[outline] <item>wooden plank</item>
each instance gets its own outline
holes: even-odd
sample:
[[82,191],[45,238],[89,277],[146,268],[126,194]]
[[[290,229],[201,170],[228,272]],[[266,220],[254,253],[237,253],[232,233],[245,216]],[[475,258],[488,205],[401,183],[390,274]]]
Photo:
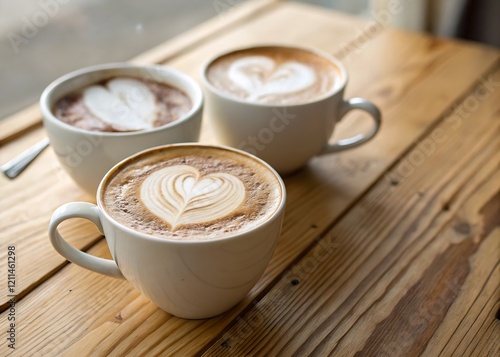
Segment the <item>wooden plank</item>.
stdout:
[[41,125],[41,115],[38,104],[34,104],[19,112],[12,115],[4,119],[0,120],[0,145],[1,145],[10,140],[14,139],[37,126]]
[[[14,245],[27,258],[26,262],[38,262],[34,264],[22,264],[17,272],[18,278],[17,295],[21,298],[65,264],[64,260],[51,247],[47,235],[48,222],[52,211],[61,204],[72,201],[91,201],[96,200],[75,185],[70,178],[60,166],[51,148],[42,153],[35,163],[16,179],[10,180],[0,173],[0,230],[1,234],[0,247],[0,261],[6,261],[7,245]],[[91,223],[79,219],[61,225],[62,234],[68,237],[70,242],[80,247],[89,247],[102,237]],[[7,143],[0,152],[0,160],[5,162],[7,157],[14,157],[43,138],[46,134],[41,127],[25,134],[14,142]],[[6,308],[8,300],[6,290],[8,284],[4,283],[0,289],[2,296],[0,306],[2,310]]]
[[[54,251],[47,238],[46,233],[48,222],[53,211],[63,203],[73,201],[94,201],[95,199],[87,195],[72,182],[59,165],[52,149],[47,149],[17,180],[11,181],[4,177],[0,177],[0,229],[9,243],[23,247],[24,254],[35,260],[44,261],[41,266],[29,265],[19,272],[19,292],[22,296],[39,282],[45,279],[66,261]],[[318,17],[318,10],[314,9],[311,16],[307,16],[305,11],[307,7],[299,6],[297,11],[294,4],[282,5],[278,10],[273,10],[270,15],[264,14],[242,25],[250,36],[264,26],[259,17],[265,17],[267,23],[284,23],[293,14],[302,18],[302,28],[308,28],[313,25],[318,25],[318,31],[324,31],[325,27],[332,23],[331,18],[322,13]],[[18,154],[34,143],[44,135],[42,127],[15,141],[4,144],[0,153],[0,162],[4,162]],[[69,239],[78,247],[84,247],[95,242],[98,237],[93,229],[89,231],[77,225],[73,227],[73,223],[68,221],[67,226],[75,228],[79,233],[76,237]],[[0,286],[0,309],[7,308],[7,294],[1,294],[6,286]],[[206,57],[198,51],[199,63],[193,63],[190,72],[196,72]],[[340,34],[339,26],[349,27],[349,23],[343,16],[344,22],[333,22],[332,29],[337,29]],[[26,207],[36,208],[36,220],[32,220],[30,215],[26,215]],[[209,128],[205,125],[204,141],[209,141]],[[0,262],[5,256],[6,250],[0,250]],[[344,36],[350,36],[355,35],[349,31],[343,31]],[[339,34],[339,40],[350,41],[350,37],[341,38]],[[181,58],[176,64],[185,64]],[[237,43],[238,38],[232,38],[233,43]],[[333,15],[334,20],[339,16]],[[39,192],[43,194],[33,194]]]
[[213,18],[202,23],[189,31],[179,35],[161,44],[156,47],[137,56],[131,60],[131,62],[141,64],[164,63],[189,51],[205,42],[209,41],[223,33],[232,31],[233,29],[241,26],[246,23],[254,21],[254,19],[274,10],[283,5],[280,0],[254,0],[233,4],[229,1],[214,1],[213,4],[217,15]]
[[[217,7],[218,2],[214,1],[214,10],[219,9],[221,12],[212,19],[202,23],[190,31],[175,37],[150,50],[139,55],[131,59],[130,62],[142,64],[156,64],[164,62],[216,36],[223,31],[229,31],[235,26],[252,20],[255,16],[259,16],[263,12],[271,10],[280,0],[255,0],[242,3],[236,6],[229,2],[220,1],[221,6]],[[41,116],[37,102],[23,110],[6,118],[0,120],[0,145],[17,137],[32,129],[41,123]]]
[[[484,330],[494,331],[490,325],[495,318],[500,280],[498,245],[500,234],[500,181],[498,136],[500,127],[500,91],[496,90],[466,119],[457,112],[443,121],[422,140],[336,225],[322,237],[316,246],[285,274],[278,283],[207,350],[207,355],[251,355],[420,356],[471,356],[473,351],[498,349],[498,340],[484,334]],[[485,93],[482,87],[465,99],[464,104],[477,93]]]
[[274,44],[302,46],[317,48],[333,53],[347,53],[344,48],[349,43],[356,42],[358,36],[362,36],[363,30],[367,25],[366,21],[319,7],[298,3],[283,3],[249,22],[241,24],[230,31],[225,32],[219,36],[201,44],[186,54],[168,60],[163,63],[181,70],[199,80],[200,76],[201,66],[205,61],[219,53],[235,48],[264,44]]
[[[81,268],[69,265],[18,303],[20,311],[24,311],[23,324],[20,328],[24,336],[30,336],[30,342],[25,341],[20,350],[29,355],[31,351],[50,352],[54,354],[97,351],[103,355],[123,355],[126,351],[135,354],[155,353],[189,355],[196,354],[220,333],[236,316],[247,308],[254,298],[259,297],[284,270],[315,242],[316,237],[337,219],[420,137],[433,128],[442,118],[442,113],[472,88],[472,84],[495,64],[498,58],[498,52],[482,47],[446,42],[434,45],[435,39],[389,30],[365,44],[362,53],[349,63],[352,78],[350,92],[376,100],[385,115],[385,125],[380,135],[371,143],[361,148],[339,155],[316,159],[302,172],[286,180],[289,199],[284,230],[271,264],[264,277],[244,302],[230,312],[206,321],[187,321],[174,318],[153,307],[132,290],[123,291],[123,282],[85,272]],[[80,293],[53,299],[53,291],[63,291],[70,280]],[[390,223],[385,222],[380,229],[394,226],[398,217],[404,217],[405,210],[395,210]],[[71,318],[53,322],[53,315],[57,310],[60,317],[71,314]],[[62,325],[67,329],[63,338],[53,332]],[[307,13],[302,11],[300,15],[301,23],[308,28]],[[36,330],[37,323],[52,327],[42,331]],[[102,255],[104,245],[100,244],[93,251]],[[408,204],[416,201],[414,197],[401,199]],[[368,248],[375,250],[378,241],[373,241]],[[359,226],[365,235],[369,228]],[[311,34],[311,40],[321,35]],[[45,306],[44,312],[39,310],[38,306]]]
[[[499,356],[500,352],[500,342],[498,336],[500,336],[500,322],[498,319],[494,320],[489,319],[486,323],[487,327],[483,332],[483,335],[477,336],[480,341],[474,350],[470,345],[466,352],[470,352],[469,356],[480,357],[486,356],[491,357]],[[496,309],[500,309],[500,304],[497,300]],[[496,295],[498,300],[499,293],[497,293]]]

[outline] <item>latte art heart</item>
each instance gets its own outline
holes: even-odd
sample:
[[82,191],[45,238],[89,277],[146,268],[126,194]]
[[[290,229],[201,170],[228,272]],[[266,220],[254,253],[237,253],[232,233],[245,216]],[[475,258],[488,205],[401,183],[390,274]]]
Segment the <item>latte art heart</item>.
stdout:
[[214,173],[202,176],[196,168],[185,165],[176,165],[157,170],[147,177],[142,184],[140,192],[141,201],[149,211],[169,224],[173,230],[182,225],[205,223],[226,217],[237,209],[244,202],[246,195],[245,186],[239,178],[227,173]]
[[104,123],[112,126],[115,130],[124,131],[129,131],[146,129],[151,128],[156,117],[156,98],[149,88],[143,82],[130,78],[116,78],[106,82],[106,87],[101,85],[93,85],[87,88],[83,92],[83,98],[85,105],[94,116]]
[[315,84],[317,80],[316,75],[314,70],[306,65],[295,61],[290,61],[277,65],[273,59],[263,56],[247,56],[239,59],[233,62],[229,68],[228,75],[232,82],[245,91],[248,95],[247,99],[255,101],[269,95],[291,94],[305,90]]

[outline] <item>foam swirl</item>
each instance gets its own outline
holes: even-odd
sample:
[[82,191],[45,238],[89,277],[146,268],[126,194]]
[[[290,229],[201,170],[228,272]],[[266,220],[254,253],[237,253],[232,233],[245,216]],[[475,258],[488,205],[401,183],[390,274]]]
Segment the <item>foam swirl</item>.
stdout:
[[310,87],[316,83],[317,79],[315,71],[307,65],[293,61],[288,61],[278,65],[273,59],[263,56],[249,56],[238,59],[231,64],[228,71],[228,75],[231,81],[246,92],[248,96],[247,99],[253,101],[259,100],[266,96],[271,95],[290,94],[302,91]]
[[185,165],[176,165],[157,170],[147,177],[142,184],[140,194],[142,202],[150,212],[168,223],[173,230],[182,225],[205,223],[226,217],[237,209],[243,202],[246,196],[245,186],[239,178],[227,173],[214,173],[202,176],[196,168]]
[[121,131],[130,131],[147,129],[152,127],[157,115],[156,97],[149,88],[142,82],[138,80],[130,78],[114,78],[106,83],[106,86],[98,85],[93,85],[84,89],[83,94],[83,100],[85,105],[94,116],[102,122],[111,126],[116,130]]

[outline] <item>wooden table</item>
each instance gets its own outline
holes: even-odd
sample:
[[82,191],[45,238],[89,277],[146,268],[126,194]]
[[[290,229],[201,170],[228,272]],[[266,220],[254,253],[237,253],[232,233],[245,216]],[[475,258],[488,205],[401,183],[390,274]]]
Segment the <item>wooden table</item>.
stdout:
[[[76,186],[60,168],[52,151],[47,149],[25,173],[13,182],[1,176],[0,262],[1,282],[0,356],[74,356],[205,355],[320,356],[499,356],[500,348],[499,191],[500,51],[477,44],[441,39],[400,31],[307,5],[264,0],[251,2],[221,13],[217,18],[134,59],[138,63],[160,63],[175,67],[199,79],[200,66],[209,56],[232,47],[267,42],[311,45],[341,57],[351,74],[346,96],[362,96],[378,104],[383,114],[383,128],[376,138],[364,146],[339,154],[313,159],[303,171],[285,180],[288,193],[284,230],[273,258],[263,278],[243,302],[223,315],[207,320],[184,320],[169,315],[153,305],[126,282],[95,274],[67,262],[52,249],[47,236],[48,220],[53,210],[63,203],[77,200],[94,201]],[[4,162],[45,136],[36,105],[0,122],[0,162]],[[91,224],[75,219],[62,226],[73,245],[100,256],[109,257],[106,243]],[[6,271],[8,246],[16,246],[16,304],[9,304]],[[362,114],[338,126],[337,136],[345,136],[362,128],[366,119]],[[8,348],[9,314],[15,314],[16,350]],[[210,127],[204,125],[202,142],[211,142]]]

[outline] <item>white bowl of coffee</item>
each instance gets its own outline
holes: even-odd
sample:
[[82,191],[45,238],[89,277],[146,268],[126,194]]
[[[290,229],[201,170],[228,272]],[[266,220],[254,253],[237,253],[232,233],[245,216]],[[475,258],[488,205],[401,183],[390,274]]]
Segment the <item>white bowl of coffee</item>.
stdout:
[[[75,202],[60,207],[54,212],[49,227],[49,235],[54,248],[66,258],[83,267],[107,275],[125,278],[160,308],[179,317],[190,318],[205,318],[217,315],[231,308],[246,296],[264,272],[273,254],[275,245],[280,235],[286,199],[285,186],[279,175],[265,162],[247,153],[225,147],[197,144],[173,144],[143,151],[119,163],[104,176],[97,193],[97,206],[89,203]],[[73,248],[60,235],[56,227],[63,221],[75,217],[83,217],[101,226],[114,260],[104,260]]]
[[152,147],[172,143],[197,141],[199,137],[202,117],[203,97],[200,87],[194,80],[182,73],[170,68],[159,66],[142,66],[123,63],[112,63],[85,68],[68,74],[56,80],[46,88],[41,97],[40,104],[44,122],[51,144],[62,166],[81,187],[91,194],[95,194],[98,185],[102,177],[114,164],[136,152]]
[[[219,143],[241,149],[258,156],[268,162],[281,174],[289,174],[305,166],[312,157],[323,154],[337,152],[363,144],[375,136],[381,126],[381,115],[376,106],[370,102],[361,98],[343,99],[348,80],[347,71],[340,61],[329,54],[315,49],[277,45],[263,45],[232,50],[218,55],[206,63],[202,70],[202,80],[205,88],[206,102],[206,114]],[[337,123],[348,111],[357,109],[367,112],[373,121],[371,129],[366,133],[361,133],[349,138],[339,140],[332,145],[329,140]]]

